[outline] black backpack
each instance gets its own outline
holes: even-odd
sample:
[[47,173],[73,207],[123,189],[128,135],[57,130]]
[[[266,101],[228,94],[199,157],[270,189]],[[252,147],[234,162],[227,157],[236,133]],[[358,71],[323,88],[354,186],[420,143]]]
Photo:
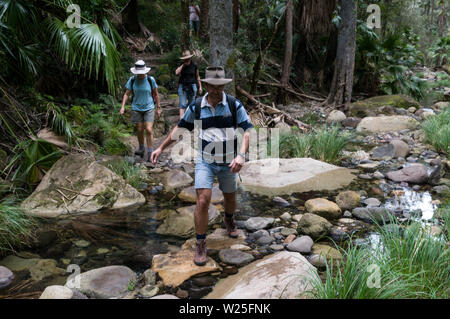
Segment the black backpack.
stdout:
[[[235,130],[237,127],[237,113],[236,102],[236,98],[227,94],[226,93],[226,97],[228,105],[232,115]],[[195,119],[200,121],[201,104],[203,97],[200,97],[196,99],[195,104]]]
[[[155,95],[154,93],[154,89],[152,84],[151,77],[149,76],[147,76],[147,79],[149,83],[151,88],[151,92],[154,103],[156,103]],[[136,76],[132,76],[134,77],[131,80],[131,89],[133,90],[133,94],[131,99],[131,103],[133,102],[134,96],[134,84]]]

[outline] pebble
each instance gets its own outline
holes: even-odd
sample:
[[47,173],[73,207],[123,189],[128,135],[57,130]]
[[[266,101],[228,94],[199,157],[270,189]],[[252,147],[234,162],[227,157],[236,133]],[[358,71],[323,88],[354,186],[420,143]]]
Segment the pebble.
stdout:
[[292,234],[297,235],[298,233],[296,229],[290,228],[283,228],[281,231],[281,235],[285,236],[286,237]]
[[282,198],[277,196],[272,199],[272,201],[275,206],[284,207],[290,206],[290,203],[286,200]]
[[288,244],[286,248],[291,251],[299,252],[302,253],[307,254],[311,252],[311,249],[314,243],[310,236],[300,236],[293,241]]
[[292,234],[290,235],[288,235],[285,239],[283,243],[286,244],[288,244],[293,241],[296,237],[296,235]]
[[139,291],[142,296],[148,298],[155,296],[159,291],[159,287],[155,285],[147,285],[142,288],[141,287],[140,291]]
[[384,179],[384,176],[381,172],[377,171],[373,173],[373,177],[377,179]]
[[365,180],[370,180],[373,178],[368,174],[359,174],[358,177]]
[[189,295],[188,291],[180,289],[178,289],[175,295],[177,297],[180,299],[186,299],[190,296]]
[[85,240],[79,240],[74,243],[76,247],[82,248],[86,248],[86,247],[90,246],[91,243]]
[[99,254],[99,255],[108,253],[110,250],[106,248],[100,248],[97,250],[97,254]]
[[256,242],[258,245],[266,245],[272,243],[275,239],[274,237],[270,236],[263,236],[259,238],[258,239]]
[[352,217],[352,215],[350,211],[345,211],[343,215],[343,217],[350,218]]
[[251,249],[249,246],[241,244],[235,244],[231,246],[230,249],[234,249],[244,251],[252,250]]
[[284,246],[280,244],[273,244],[268,247],[274,251],[279,251],[284,250]]
[[368,198],[366,199],[362,202],[368,206],[372,207],[376,207],[380,206],[381,202],[376,198]]
[[14,276],[13,272],[9,269],[3,266],[0,266],[0,288],[2,288],[6,287],[11,284],[12,280],[13,280]]
[[292,218],[291,214],[288,212],[283,213],[280,217],[280,219],[282,219],[284,221],[290,221]]
[[300,220],[303,216],[303,214],[295,214],[297,215],[293,215],[292,218],[294,221],[299,222]]

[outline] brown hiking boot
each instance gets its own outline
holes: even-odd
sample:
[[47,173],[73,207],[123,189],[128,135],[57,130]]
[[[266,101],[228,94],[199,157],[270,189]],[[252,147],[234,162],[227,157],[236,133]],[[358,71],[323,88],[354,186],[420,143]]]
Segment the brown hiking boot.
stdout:
[[226,230],[229,236],[233,238],[237,238],[239,234],[238,230],[235,224],[234,218],[233,216],[230,218],[225,215],[224,219],[224,223],[226,228]]
[[200,239],[196,241],[196,247],[194,259],[194,263],[198,266],[202,266],[206,264],[207,259],[207,255],[206,240],[204,239]]

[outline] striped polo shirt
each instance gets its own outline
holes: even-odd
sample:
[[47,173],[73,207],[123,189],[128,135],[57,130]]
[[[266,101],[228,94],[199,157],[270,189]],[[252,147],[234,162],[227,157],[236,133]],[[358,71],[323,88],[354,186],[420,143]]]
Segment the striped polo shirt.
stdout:
[[[202,156],[205,161],[211,163],[230,163],[237,155],[237,136],[234,127],[232,114],[227,101],[226,95],[224,92],[222,101],[217,104],[215,108],[211,106],[208,102],[206,93],[201,102],[201,110],[200,114],[201,126],[199,133],[198,145]],[[236,109],[237,127],[243,129],[244,131],[253,127],[241,102],[236,99]],[[186,110],[183,117],[178,123],[178,127],[186,128],[190,131],[194,130],[195,112],[195,104],[191,104]]]

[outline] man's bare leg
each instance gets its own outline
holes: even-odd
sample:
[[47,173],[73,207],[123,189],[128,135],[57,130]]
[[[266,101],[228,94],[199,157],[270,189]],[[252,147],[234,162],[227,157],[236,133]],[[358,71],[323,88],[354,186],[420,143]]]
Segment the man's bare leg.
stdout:
[[196,189],[197,197],[196,206],[194,214],[194,219],[196,235],[196,249],[194,259],[194,263],[199,266],[205,265],[207,260],[206,237],[206,233],[208,225],[208,212],[211,196],[212,190],[203,188],[204,189]]
[[225,213],[224,222],[227,232],[229,236],[234,238],[238,237],[239,233],[235,224],[233,213],[234,214],[236,207],[236,192],[228,193],[223,192]]

